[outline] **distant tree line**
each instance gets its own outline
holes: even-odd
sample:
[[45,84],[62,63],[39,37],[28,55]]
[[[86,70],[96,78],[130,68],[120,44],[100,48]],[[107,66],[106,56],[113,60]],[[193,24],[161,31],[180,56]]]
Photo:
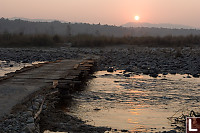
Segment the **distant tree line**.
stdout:
[[183,36],[173,36],[155,37],[150,36],[136,37],[131,37],[127,36],[123,37],[112,37],[102,36],[84,35],[76,35],[78,36],[74,36],[71,38],[72,44],[72,46],[85,47],[107,46],[114,45],[135,45],[139,46],[158,47],[168,47],[187,46],[200,46],[200,36],[195,35]]
[[128,27],[109,25],[94,24],[82,23],[73,23],[67,22],[69,23],[56,21],[48,22],[34,22],[17,19],[13,20],[6,19],[4,18],[0,18],[0,33],[8,32],[11,33],[16,34],[20,33],[32,35],[39,34],[58,35],[63,36],[67,36],[71,35],[73,36],[83,34],[88,34],[96,36],[105,35],[103,36],[108,36],[113,37],[111,36],[118,37],[130,36],[137,37],[148,36],[152,36],[156,37],[157,36],[164,37],[168,35],[177,36],[187,36],[191,34],[194,35],[200,35],[200,30],[196,29],[170,29],[166,28],[140,27]]
[[56,35],[39,34],[35,35],[25,35],[22,33],[17,34],[13,34],[5,32],[2,34],[0,34],[0,47],[52,47],[59,46],[59,44],[64,42],[60,36]]
[[21,33],[16,34],[5,32],[1,34],[0,35],[0,47],[54,47],[63,46],[63,45],[68,43],[72,44],[73,47],[100,47],[104,46],[121,45],[135,45],[139,46],[158,47],[167,47],[188,46],[200,46],[200,36],[195,35],[183,36],[175,36],[155,37],[150,36],[136,37],[125,36],[123,37],[103,36],[99,35],[92,35],[86,34],[62,36],[56,35],[41,34],[29,35],[25,35]]

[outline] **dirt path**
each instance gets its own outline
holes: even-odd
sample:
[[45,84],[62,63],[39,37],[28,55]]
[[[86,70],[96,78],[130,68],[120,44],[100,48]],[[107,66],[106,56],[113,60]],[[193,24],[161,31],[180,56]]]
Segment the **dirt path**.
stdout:
[[57,80],[63,78],[61,79],[69,78],[68,76],[75,65],[80,63],[83,60],[61,60],[63,61],[45,64],[37,68],[14,75],[13,77],[6,80],[0,81],[0,117],[1,117],[6,114],[10,113],[11,110],[13,106],[19,103],[26,97],[30,94],[43,88],[50,87],[54,86],[53,85],[53,81]]

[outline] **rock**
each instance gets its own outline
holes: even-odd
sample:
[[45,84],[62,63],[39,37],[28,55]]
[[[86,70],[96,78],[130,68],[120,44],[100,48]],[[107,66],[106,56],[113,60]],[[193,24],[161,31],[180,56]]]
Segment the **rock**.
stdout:
[[43,110],[47,109],[47,106],[45,105],[41,106],[43,107]]
[[34,123],[34,118],[33,117],[29,117],[27,120],[27,123]]
[[35,129],[35,124],[33,123],[29,123],[31,124],[27,124],[27,127],[32,131],[36,130]]
[[149,76],[156,78],[158,77],[158,74],[154,73],[149,75]]
[[24,60],[24,61],[21,62],[23,63],[29,63],[29,61],[28,60]]
[[32,107],[34,111],[38,110],[39,108],[39,103],[37,101]]
[[31,106],[30,108],[29,106],[28,111],[33,112],[33,110]]
[[133,68],[131,67],[129,67],[124,70],[127,72],[134,72]]
[[41,101],[42,104],[42,99],[38,99],[39,101],[37,101],[33,104],[39,108],[40,104]]
[[37,111],[38,109],[39,108],[35,105],[32,106],[32,107],[34,111]]
[[13,125],[8,125],[7,127],[8,129],[12,129],[13,127]]
[[98,96],[94,96],[90,98],[93,98],[93,100],[102,99]]
[[171,74],[175,75],[176,73],[176,71],[172,71],[174,70],[170,71],[170,75]]
[[166,133],[178,133],[174,130],[171,130]]
[[92,110],[98,111],[102,109],[96,108]]
[[113,72],[114,70],[114,68],[113,67],[109,67],[107,70],[107,72]]
[[200,76],[199,74],[193,74],[194,79],[195,78],[199,78]]
[[122,129],[121,132],[128,132],[128,130]]
[[179,126],[177,126],[173,129],[181,129],[181,127]]
[[12,63],[10,66],[11,67],[13,67]]
[[32,116],[33,115],[31,111],[27,111],[26,114],[28,116]]
[[27,124],[27,125],[22,131],[27,133],[31,133],[34,132],[35,128],[35,124],[33,123],[29,123],[31,124]]
[[143,74],[147,75],[151,74],[149,72],[149,70],[143,70]]
[[91,78],[97,78],[97,76],[92,75]]
[[14,118],[14,114],[11,114],[10,113],[9,118]]
[[21,122],[20,125],[23,126],[26,124],[23,122]]
[[192,77],[188,75],[187,78],[192,78]]
[[111,76],[113,74],[104,74],[104,76]]
[[38,104],[42,103],[43,99],[44,98],[38,98],[34,101],[38,103],[36,104]]
[[130,74],[124,74],[125,77],[130,77]]
[[168,73],[167,72],[163,72],[163,75],[167,75]]

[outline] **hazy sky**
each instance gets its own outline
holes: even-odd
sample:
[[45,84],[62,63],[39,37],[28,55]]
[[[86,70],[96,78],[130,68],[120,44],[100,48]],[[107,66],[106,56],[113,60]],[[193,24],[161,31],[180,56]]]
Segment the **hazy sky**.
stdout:
[[159,23],[167,23],[187,25],[191,26],[200,27],[200,0],[0,0],[0,17],[10,18],[13,17],[21,17],[37,19],[55,19],[68,21],[73,22],[100,23],[103,24],[120,25],[129,22],[135,21],[133,16],[137,15],[141,17],[140,22]]

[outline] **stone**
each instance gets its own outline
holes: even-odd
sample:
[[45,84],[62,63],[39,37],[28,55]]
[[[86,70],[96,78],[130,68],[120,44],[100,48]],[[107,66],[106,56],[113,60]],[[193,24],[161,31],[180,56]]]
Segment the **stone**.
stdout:
[[39,108],[39,106],[34,104],[32,107],[34,111],[38,110]]
[[158,76],[158,74],[154,73],[149,75],[152,77],[157,78]]
[[44,105],[42,107],[43,110],[47,109],[47,107],[48,106]]
[[98,111],[102,109],[96,108],[92,110]]
[[199,78],[200,76],[199,74],[193,74],[194,79],[195,78]]
[[31,106],[30,108],[29,106],[28,111],[33,112],[33,110]]
[[27,123],[33,123],[34,122],[34,118],[33,117],[29,117],[27,120]]
[[43,99],[41,98],[37,98],[35,101],[38,103],[42,103]]
[[178,133],[174,130],[171,130],[166,133]]
[[40,102],[38,101],[33,104],[38,107],[40,106]]
[[7,127],[8,129],[12,129],[13,127],[13,125],[8,125]]
[[29,123],[31,124],[27,124],[27,127],[32,131],[36,130],[35,129],[35,124],[33,123]]
[[32,116],[34,114],[30,111],[27,111],[26,114],[28,116]]
[[129,67],[124,70],[127,72],[134,72],[134,70],[130,67]]
[[128,132],[128,130],[122,129],[121,132]]
[[172,70],[170,73],[171,74],[175,75],[176,73],[177,72]]
[[163,75],[167,75],[168,73],[167,72],[163,72]]
[[109,67],[107,70],[107,72],[113,72],[114,70],[114,68],[113,67]]
[[10,113],[9,118],[14,118],[14,114],[11,114]]
[[125,77],[130,77],[130,74],[124,74]]

